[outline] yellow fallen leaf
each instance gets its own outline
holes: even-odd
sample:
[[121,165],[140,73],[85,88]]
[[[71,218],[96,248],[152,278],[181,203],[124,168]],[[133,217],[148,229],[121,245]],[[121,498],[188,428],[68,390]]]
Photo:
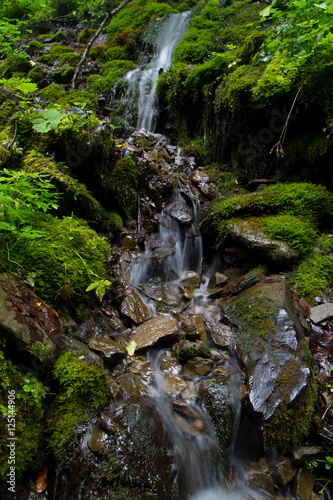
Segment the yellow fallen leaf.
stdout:
[[137,345],[137,343],[135,341],[131,341],[126,347],[126,349],[129,355],[132,356],[134,355]]

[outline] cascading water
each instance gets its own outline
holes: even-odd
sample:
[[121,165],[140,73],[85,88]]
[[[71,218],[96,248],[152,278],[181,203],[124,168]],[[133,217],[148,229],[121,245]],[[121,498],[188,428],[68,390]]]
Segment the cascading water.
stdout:
[[171,66],[173,53],[176,46],[185,34],[191,13],[188,12],[177,14],[172,14],[167,18],[158,32],[155,43],[155,54],[149,64],[144,68],[138,68],[129,72],[125,77],[128,83],[127,92],[123,99],[127,104],[137,97],[137,87],[139,88],[137,129],[145,128],[148,131],[155,132],[157,114],[155,90],[158,77],[161,72],[166,70]]

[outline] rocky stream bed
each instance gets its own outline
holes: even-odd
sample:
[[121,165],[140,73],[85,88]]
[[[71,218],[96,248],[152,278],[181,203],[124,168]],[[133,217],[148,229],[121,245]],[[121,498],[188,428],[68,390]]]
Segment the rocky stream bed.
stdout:
[[[52,357],[69,348],[86,363],[108,371],[109,402],[101,412],[87,415],[85,423],[76,427],[75,445],[70,448],[61,472],[55,463],[40,462],[40,474],[47,476],[47,488],[38,498],[68,499],[155,498],[209,499],[222,498],[243,499],[296,498],[302,500],[331,498],[329,488],[319,495],[323,483],[307,465],[311,460],[324,458],[333,440],[332,400],[324,383],[332,363],[331,303],[323,303],[311,308],[299,300],[288,284],[285,262],[292,262],[293,252],[286,245],[246,231],[218,253],[206,252],[198,227],[200,208],[216,195],[216,187],[192,157],[186,157],[163,136],[140,130],[126,140],[122,155],[132,154],[145,173],[146,181],[138,199],[137,216],[114,240],[109,261],[109,276],[112,286],[101,301],[90,299],[84,306],[91,312],[81,323],[62,319],[26,287],[3,274],[0,284],[2,330],[11,350],[43,342]],[[48,364],[18,351],[18,361],[31,367],[39,377],[47,376]],[[18,490],[17,499],[35,498],[33,491],[23,481]],[[316,399],[315,376],[321,391]]]

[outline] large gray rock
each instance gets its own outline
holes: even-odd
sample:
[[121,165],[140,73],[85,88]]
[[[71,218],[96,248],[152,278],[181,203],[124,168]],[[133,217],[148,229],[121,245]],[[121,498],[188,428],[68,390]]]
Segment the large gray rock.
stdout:
[[185,201],[182,197],[178,196],[173,198],[165,209],[165,212],[181,224],[188,225],[194,223],[194,218],[192,213]]
[[305,339],[298,335],[295,326],[286,309],[286,290],[284,278],[280,276],[272,276],[242,293],[237,297],[229,300],[229,305],[224,309],[224,313],[230,322],[237,326],[236,337],[237,351],[240,355],[248,376],[249,397],[254,410],[263,414],[265,419],[269,419],[275,412],[281,403],[289,406],[306,387],[310,379],[310,369],[302,358],[303,349],[298,349],[299,341]]
[[293,249],[283,242],[279,240],[273,240],[261,231],[254,229],[246,220],[238,220],[227,223],[229,235],[235,243],[245,247],[254,258],[268,263],[278,267],[289,267],[295,263],[298,257],[298,252]]
[[137,350],[151,347],[159,342],[163,342],[172,340],[177,338],[179,329],[178,323],[176,319],[167,318],[163,317],[155,317],[137,327],[137,332],[132,339],[137,343]]
[[321,322],[332,318],[333,316],[333,303],[326,303],[313,307],[311,307],[310,314],[310,318],[313,322],[313,323],[317,324]]

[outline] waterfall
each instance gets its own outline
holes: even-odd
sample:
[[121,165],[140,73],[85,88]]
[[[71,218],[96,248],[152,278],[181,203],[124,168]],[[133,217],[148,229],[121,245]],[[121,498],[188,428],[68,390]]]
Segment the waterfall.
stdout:
[[151,61],[143,68],[138,68],[129,72],[125,77],[128,84],[126,95],[122,98],[124,103],[134,102],[138,91],[138,108],[137,129],[145,128],[148,131],[154,132],[156,127],[157,115],[157,111],[155,91],[157,80],[161,71],[165,71],[171,66],[173,53],[176,46],[182,39],[186,31],[190,18],[191,12],[185,12],[177,14],[172,14],[167,18],[158,32],[155,42],[155,53]]

